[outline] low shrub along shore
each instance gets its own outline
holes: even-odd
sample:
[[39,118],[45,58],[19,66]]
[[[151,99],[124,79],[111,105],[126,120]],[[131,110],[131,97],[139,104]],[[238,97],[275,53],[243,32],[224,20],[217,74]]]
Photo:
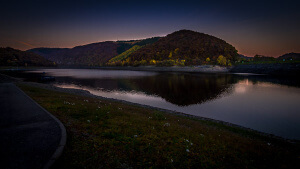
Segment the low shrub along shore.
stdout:
[[88,97],[48,90],[26,85],[20,83],[18,86],[27,94],[60,120],[65,126],[67,130],[67,143],[62,155],[52,168],[299,168],[299,163],[300,151],[298,143],[290,143],[286,141],[261,135],[250,131],[209,121],[201,120],[163,112],[148,108],[126,104],[120,102]]

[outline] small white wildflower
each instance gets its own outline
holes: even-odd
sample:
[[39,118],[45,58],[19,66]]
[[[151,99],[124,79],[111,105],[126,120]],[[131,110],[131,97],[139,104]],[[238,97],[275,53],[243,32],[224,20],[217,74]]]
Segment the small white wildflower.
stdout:
[[164,126],[170,126],[170,123],[165,123]]
[[204,137],[203,133],[202,135],[201,133],[200,136]]
[[173,159],[169,160],[173,163]]
[[152,129],[155,129],[155,127],[152,127]]
[[99,105],[98,108],[101,108]]
[[190,143],[190,145],[193,145],[193,143]]
[[137,136],[138,135],[134,135],[135,139]]
[[90,120],[87,120],[88,123],[90,123]]
[[109,113],[108,111],[107,113]]
[[272,143],[267,143],[268,146],[272,145],[270,144]]
[[189,149],[185,149],[187,150],[185,151],[189,153],[191,151]]

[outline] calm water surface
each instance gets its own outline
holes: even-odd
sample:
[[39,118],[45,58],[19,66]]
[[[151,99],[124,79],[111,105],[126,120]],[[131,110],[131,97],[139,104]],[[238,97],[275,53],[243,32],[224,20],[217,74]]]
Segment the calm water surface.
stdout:
[[55,76],[56,80],[53,84],[59,87],[67,88],[84,89],[95,95],[118,99],[181,112],[185,113],[224,121],[283,137],[291,139],[296,139],[300,140],[300,94],[299,81],[296,79],[277,79],[266,76],[226,75],[211,75],[179,73],[161,73],[134,71],[101,70],[85,69],[43,69],[30,72],[39,73],[44,72],[48,75]]

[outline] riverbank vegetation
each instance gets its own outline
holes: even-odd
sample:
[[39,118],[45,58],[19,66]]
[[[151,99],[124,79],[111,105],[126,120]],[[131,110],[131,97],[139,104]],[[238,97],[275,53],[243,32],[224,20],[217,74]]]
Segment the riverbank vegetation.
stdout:
[[52,168],[295,168],[299,167],[299,143],[290,143],[283,140],[261,135],[255,132],[206,120],[201,120],[189,117],[164,112],[157,110],[110,100],[83,96],[52,91],[22,84],[17,84],[21,89],[59,119],[66,127],[68,136],[66,145],[63,154]]

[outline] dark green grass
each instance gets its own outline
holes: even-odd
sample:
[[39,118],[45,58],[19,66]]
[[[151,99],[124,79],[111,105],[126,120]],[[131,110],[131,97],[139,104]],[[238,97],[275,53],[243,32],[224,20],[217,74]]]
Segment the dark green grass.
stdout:
[[65,126],[68,134],[67,143],[62,156],[55,164],[52,168],[240,168],[295,168],[299,167],[299,145],[260,135],[254,132],[209,121],[198,120],[155,110],[121,103],[57,92],[19,84],[19,87],[46,109],[60,119]]

